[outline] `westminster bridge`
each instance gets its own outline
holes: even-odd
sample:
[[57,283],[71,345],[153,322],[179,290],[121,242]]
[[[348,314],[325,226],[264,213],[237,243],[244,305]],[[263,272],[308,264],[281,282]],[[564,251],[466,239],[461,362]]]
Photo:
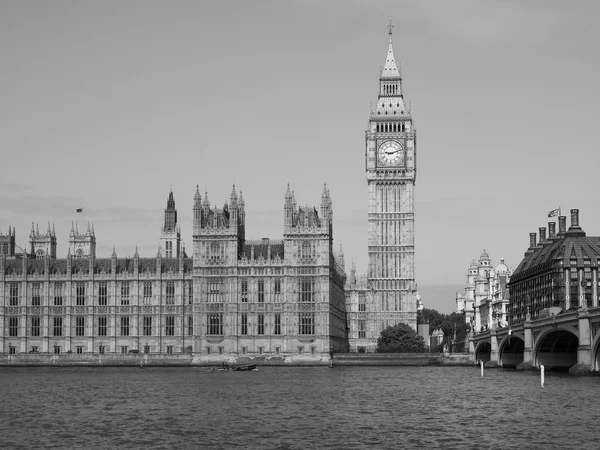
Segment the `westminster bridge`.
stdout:
[[524,322],[500,328],[498,327],[476,333],[469,338],[469,353],[474,363],[484,362],[485,366],[513,367],[524,370],[538,368],[542,365],[548,370],[568,370],[573,374],[586,374],[592,371],[600,371],[600,307],[584,308],[562,312],[561,308],[556,307],[541,311],[538,318],[533,320],[528,312]]

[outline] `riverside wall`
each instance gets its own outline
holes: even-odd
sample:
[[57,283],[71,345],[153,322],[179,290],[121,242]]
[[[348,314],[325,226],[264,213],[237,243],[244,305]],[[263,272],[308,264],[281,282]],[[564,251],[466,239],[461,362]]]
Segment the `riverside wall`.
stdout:
[[229,364],[251,364],[256,363],[263,366],[330,366],[333,362],[333,366],[456,366],[473,365],[467,354],[433,354],[429,353],[415,354],[346,353],[334,354],[332,362],[329,355],[259,356],[201,355],[187,354],[58,354],[34,354],[0,355],[0,367],[33,366],[52,366],[61,367],[70,366],[111,367],[144,366],[151,367],[220,366],[225,362]]

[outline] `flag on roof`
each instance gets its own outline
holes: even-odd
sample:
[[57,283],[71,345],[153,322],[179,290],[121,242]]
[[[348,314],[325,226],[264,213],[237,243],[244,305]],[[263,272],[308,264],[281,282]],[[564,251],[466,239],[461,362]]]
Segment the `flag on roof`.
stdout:
[[548,212],[548,217],[550,217],[559,216],[560,212],[560,208],[559,208],[552,210]]

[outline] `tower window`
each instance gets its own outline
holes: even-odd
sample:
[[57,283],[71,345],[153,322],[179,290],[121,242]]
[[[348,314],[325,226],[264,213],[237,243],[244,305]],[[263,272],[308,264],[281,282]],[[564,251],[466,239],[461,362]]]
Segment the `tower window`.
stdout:
[[85,304],[85,283],[83,282],[77,282],[76,289],[76,305],[79,306],[84,306]]

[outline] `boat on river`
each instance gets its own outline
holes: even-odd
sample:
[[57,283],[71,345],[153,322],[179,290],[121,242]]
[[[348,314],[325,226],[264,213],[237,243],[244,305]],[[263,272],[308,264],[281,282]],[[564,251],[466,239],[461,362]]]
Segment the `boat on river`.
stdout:
[[237,365],[233,367],[232,366],[232,370],[237,371],[250,371],[255,370],[257,369],[257,365],[255,362],[254,364],[242,365]]

